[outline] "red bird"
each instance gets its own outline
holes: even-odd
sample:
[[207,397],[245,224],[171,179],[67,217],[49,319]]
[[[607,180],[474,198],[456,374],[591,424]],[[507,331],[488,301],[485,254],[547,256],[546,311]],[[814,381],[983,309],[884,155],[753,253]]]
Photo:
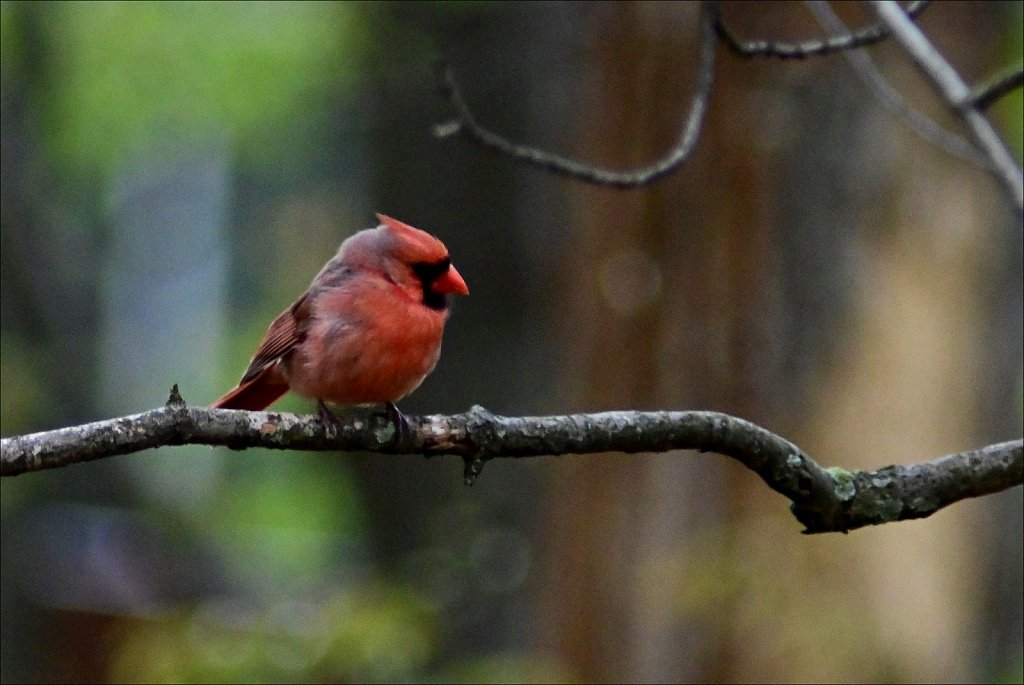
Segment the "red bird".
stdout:
[[468,286],[451,262],[445,245],[434,236],[382,214],[377,214],[381,226],[360,231],[343,242],[337,253],[315,277],[306,292],[273,321],[237,387],[210,405],[215,408],[263,410],[289,390],[317,401],[319,415],[332,433],[335,418],[324,402],[347,405],[384,403],[400,434],[407,430],[407,422],[394,403],[417,388],[438,362],[447,314],[447,294],[468,295]]

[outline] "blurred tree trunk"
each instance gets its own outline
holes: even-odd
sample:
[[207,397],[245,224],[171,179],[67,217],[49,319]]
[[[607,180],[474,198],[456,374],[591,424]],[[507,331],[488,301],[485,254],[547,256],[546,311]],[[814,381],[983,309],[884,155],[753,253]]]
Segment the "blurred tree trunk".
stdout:
[[[754,343],[761,323],[746,313],[764,308],[769,289],[761,286],[770,271],[763,246],[765,221],[752,227],[749,217],[767,214],[760,195],[736,191],[735,203],[723,202],[721,195],[764,182],[747,163],[736,163],[735,152],[710,148],[719,137],[705,133],[698,151],[685,170],[648,189],[625,191],[580,186],[572,196],[574,237],[564,298],[568,321],[564,370],[570,411],[618,408],[727,408],[750,416],[758,398],[751,394]],[[729,547],[721,536],[728,478],[722,460],[677,453],[561,460],[552,474],[548,527],[551,531],[547,591],[540,602],[547,614],[551,645],[575,675],[585,681],[685,681],[715,678],[725,626],[699,610],[681,614],[675,576],[681,565],[702,573],[690,560],[717,564],[713,556]],[[636,168],[662,155],[675,141],[692,92],[696,66],[697,5],[601,4],[595,22],[601,32],[595,56],[592,88],[582,121],[580,156],[616,168]],[[716,165],[728,170],[729,179],[712,187],[706,182]]]
[[[720,50],[717,82],[698,150],[681,171],[648,189],[624,191],[580,186],[572,196],[574,237],[567,259],[564,378],[569,411],[615,408],[717,409],[744,416],[786,434],[829,464],[863,468],[936,456],[983,441],[977,402],[991,378],[984,340],[996,335],[981,257],[1006,239],[1004,203],[989,178],[931,147],[885,114],[838,57],[798,64],[738,60]],[[752,475],[712,455],[677,454],[561,459],[551,472],[545,590],[539,598],[547,648],[583,681],[845,680],[862,678],[925,680],[980,678],[969,666],[983,597],[978,586],[980,506],[963,505],[922,523],[890,526],[845,537],[802,538],[781,500]],[[662,155],[675,140],[693,88],[698,7],[685,5],[613,4],[595,9],[600,30],[577,155],[600,165],[634,169]],[[727,9],[750,37],[819,35],[822,30],[790,5],[784,14],[760,4]],[[948,8],[938,21],[949,28],[980,21],[963,8]],[[984,54],[951,55],[970,74],[983,73]],[[897,87],[920,82],[901,72]],[[1004,393],[998,408],[1012,415]]]

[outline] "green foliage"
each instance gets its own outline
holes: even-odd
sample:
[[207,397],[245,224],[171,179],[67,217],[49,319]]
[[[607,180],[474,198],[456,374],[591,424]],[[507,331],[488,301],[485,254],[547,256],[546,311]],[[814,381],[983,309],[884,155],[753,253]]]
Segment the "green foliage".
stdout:
[[295,601],[260,607],[233,600],[212,601],[191,611],[163,621],[139,622],[126,628],[109,677],[112,682],[384,682],[407,681],[421,673],[436,647],[437,616],[413,593],[398,585],[371,582],[349,588],[333,588],[321,602]]
[[500,654],[465,660],[442,673],[432,682],[477,684],[498,683],[566,683],[574,681],[565,669],[553,660],[549,660],[535,654]]
[[328,454],[298,455],[258,453],[246,456],[232,477],[231,487],[223,490],[205,530],[223,553],[229,572],[240,587],[256,590],[272,587],[279,589],[317,586],[326,582],[331,570],[339,567],[348,569],[361,558],[364,527],[361,505],[354,486],[346,471],[335,467],[336,463]]
[[375,682],[406,680],[422,674],[439,647],[437,610],[407,585],[371,574],[365,546],[364,507],[346,470],[329,454],[293,455],[255,451],[240,456],[229,468],[230,483],[201,515],[187,535],[202,538],[201,548],[215,550],[218,563],[210,569],[210,588],[225,588],[196,605],[148,620],[127,618],[113,637],[114,651],[109,678],[115,682],[293,682],[336,681]]
[[[1018,160],[1024,155],[1024,89],[1016,88],[993,106],[993,114],[1001,119]],[[1012,16],[1007,34],[1006,64],[1010,66],[1019,66],[1024,55],[1024,3],[1008,3],[1004,9]]]
[[46,127],[53,160],[74,172],[111,169],[128,155],[153,148],[155,143],[176,139],[200,146],[227,139],[242,158],[251,163],[273,164],[309,136],[309,126],[324,126],[329,92],[348,90],[354,79],[353,56],[361,48],[358,8],[344,3],[141,3],[67,3],[47,6],[44,18],[51,49],[52,101],[40,109],[48,113]]

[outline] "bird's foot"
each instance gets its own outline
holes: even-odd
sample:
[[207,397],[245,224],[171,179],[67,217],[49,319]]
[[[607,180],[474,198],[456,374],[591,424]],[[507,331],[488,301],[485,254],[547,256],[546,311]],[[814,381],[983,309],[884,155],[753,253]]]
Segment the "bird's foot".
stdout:
[[339,422],[339,418],[330,410],[322,400],[318,400],[317,407],[317,414],[320,421],[324,424],[326,436],[330,439],[334,439],[337,435]]
[[387,417],[394,423],[396,434],[395,438],[397,443],[402,443],[409,437],[411,430],[406,418],[393,402],[385,402],[385,408]]

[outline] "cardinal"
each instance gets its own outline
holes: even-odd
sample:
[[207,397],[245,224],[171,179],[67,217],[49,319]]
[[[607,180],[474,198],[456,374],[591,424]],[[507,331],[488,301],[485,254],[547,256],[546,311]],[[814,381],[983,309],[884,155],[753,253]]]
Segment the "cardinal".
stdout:
[[324,402],[340,405],[384,404],[400,436],[409,430],[407,421],[394,403],[413,392],[433,369],[439,359],[450,294],[468,295],[468,286],[451,262],[446,246],[434,236],[385,215],[377,214],[380,225],[357,233],[345,240],[302,295],[272,322],[237,387],[213,403],[214,408],[263,410],[290,390],[317,401],[318,414],[333,435],[336,418]]

